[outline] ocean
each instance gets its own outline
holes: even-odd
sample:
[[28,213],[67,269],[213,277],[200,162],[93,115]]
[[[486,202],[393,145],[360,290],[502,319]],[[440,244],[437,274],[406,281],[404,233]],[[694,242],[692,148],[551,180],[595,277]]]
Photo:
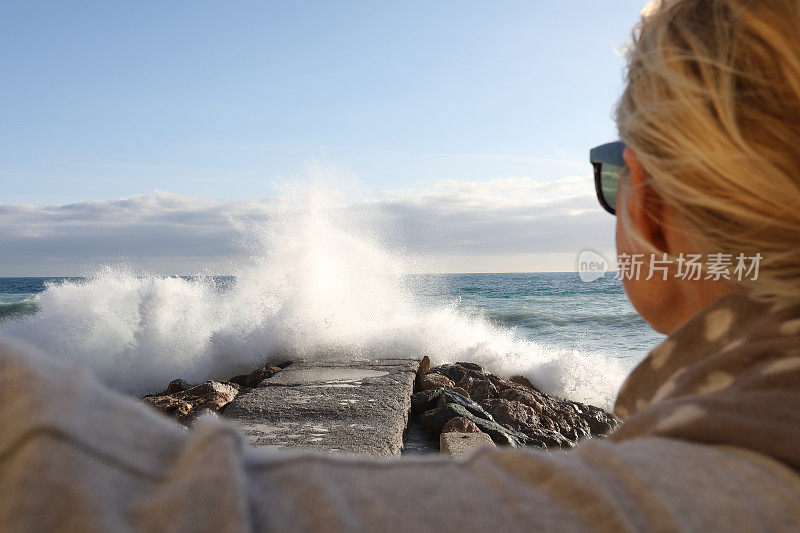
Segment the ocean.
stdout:
[[436,363],[460,360],[474,361],[502,374],[522,373],[548,392],[609,408],[624,377],[663,337],[651,330],[630,305],[619,281],[610,273],[594,282],[582,282],[576,273],[473,274],[346,276],[320,277],[319,273],[292,278],[263,270],[244,269],[241,276],[168,277],[136,274],[107,268],[86,278],[0,278],[0,334],[19,338],[50,354],[86,365],[111,386],[138,394],[155,391],[176,377],[192,380],[229,377],[272,357],[320,358],[429,357]]

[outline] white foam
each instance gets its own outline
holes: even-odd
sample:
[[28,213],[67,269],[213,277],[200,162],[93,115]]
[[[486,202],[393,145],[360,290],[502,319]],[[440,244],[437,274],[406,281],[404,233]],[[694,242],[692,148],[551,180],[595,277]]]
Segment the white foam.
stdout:
[[223,292],[209,278],[187,279],[149,275],[109,266],[93,273],[87,281],[51,285],[38,297],[39,312],[32,317],[2,324],[1,333],[22,339],[55,356],[78,361],[93,369],[101,379],[113,387],[138,394],[157,391],[175,377],[195,381],[211,378],[227,378],[247,371],[269,359],[285,358],[287,352],[298,358],[374,358],[430,356],[434,364],[457,361],[474,361],[501,375],[522,374],[548,392],[608,408],[628,368],[605,354],[566,351],[521,338],[515,332],[492,325],[485,319],[452,306],[432,305],[408,287],[404,257],[380,244],[375,227],[367,228],[348,211],[336,208],[337,193],[311,188],[285,195],[276,215],[267,223],[251,225],[243,229],[250,252],[236,269],[234,286]]

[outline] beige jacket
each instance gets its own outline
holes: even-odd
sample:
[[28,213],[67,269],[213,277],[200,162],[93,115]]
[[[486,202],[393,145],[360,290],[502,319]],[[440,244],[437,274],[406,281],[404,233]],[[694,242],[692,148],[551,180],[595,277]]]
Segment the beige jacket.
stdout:
[[194,432],[187,432],[143,405],[106,389],[84,372],[5,343],[0,344],[0,531],[207,531],[273,530],[360,531],[549,531],[800,530],[800,307],[772,308],[740,296],[727,296],[702,312],[654,350],[632,374],[619,395],[617,411],[627,422],[610,439],[587,441],[568,453],[485,449],[460,462],[437,457],[384,461],[248,448],[234,427],[215,418],[205,418]]

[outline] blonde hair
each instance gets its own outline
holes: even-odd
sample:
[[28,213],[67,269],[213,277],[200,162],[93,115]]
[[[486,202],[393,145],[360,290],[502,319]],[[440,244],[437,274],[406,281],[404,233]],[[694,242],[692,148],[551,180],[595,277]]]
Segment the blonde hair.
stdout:
[[656,193],[677,212],[690,236],[708,253],[762,255],[758,280],[746,286],[755,296],[765,299],[800,299],[800,0],[672,0],[651,5],[635,29],[628,53],[627,85],[617,107],[617,123],[621,139],[636,153]]

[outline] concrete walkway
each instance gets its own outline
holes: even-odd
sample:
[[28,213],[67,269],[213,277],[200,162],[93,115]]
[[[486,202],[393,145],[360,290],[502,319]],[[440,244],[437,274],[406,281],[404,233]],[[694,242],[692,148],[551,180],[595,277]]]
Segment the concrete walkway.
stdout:
[[400,456],[403,446],[403,432],[406,427],[415,374],[419,365],[417,360],[389,360],[299,363],[292,365],[260,384],[257,388],[239,395],[224,409],[224,416],[233,420],[243,431],[251,444],[258,446],[273,446],[311,448],[341,453],[365,454],[388,457]]

